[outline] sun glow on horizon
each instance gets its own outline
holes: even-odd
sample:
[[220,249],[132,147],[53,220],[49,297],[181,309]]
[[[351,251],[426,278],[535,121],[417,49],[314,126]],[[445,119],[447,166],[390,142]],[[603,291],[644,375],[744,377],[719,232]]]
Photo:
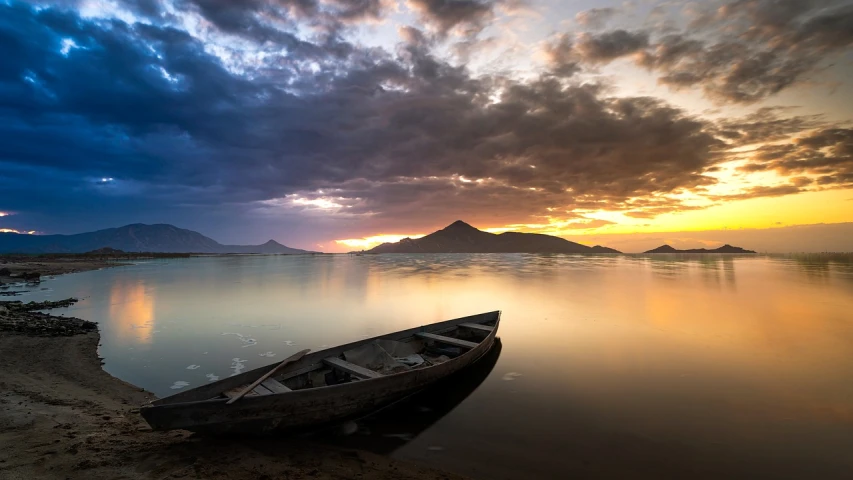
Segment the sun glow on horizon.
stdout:
[[382,234],[381,235],[352,239],[335,240],[336,244],[345,246],[351,248],[356,248],[364,250],[370,249],[384,243],[394,243],[406,238],[415,239],[421,238],[425,236],[425,234],[406,235]]

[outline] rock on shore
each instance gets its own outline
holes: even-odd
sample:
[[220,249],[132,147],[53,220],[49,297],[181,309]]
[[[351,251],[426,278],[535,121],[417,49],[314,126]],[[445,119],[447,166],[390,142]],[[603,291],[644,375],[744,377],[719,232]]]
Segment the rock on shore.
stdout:
[[37,336],[70,336],[98,331],[96,323],[73,317],[57,316],[40,312],[42,310],[67,307],[76,303],[78,299],[70,298],[65,300],[24,303],[20,301],[0,301],[0,331],[21,334]]

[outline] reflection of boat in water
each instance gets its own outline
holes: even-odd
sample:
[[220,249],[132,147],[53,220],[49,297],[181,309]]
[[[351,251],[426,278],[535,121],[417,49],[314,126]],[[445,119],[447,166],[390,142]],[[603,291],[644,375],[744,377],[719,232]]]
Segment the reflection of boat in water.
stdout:
[[412,440],[452,411],[480,386],[491,373],[499,358],[502,347],[500,339],[496,339],[491,350],[472,366],[440,381],[419,392],[362,419],[355,421],[355,429],[340,428],[319,433],[316,439],[334,445],[370,451],[379,454],[389,454]]
[[302,351],[294,360],[266,366],[155,401],[143,407],[140,413],[155,430],[184,429],[201,432],[253,434],[284,430],[298,430],[360,417],[408,396],[471,366],[492,350],[499,325],[500,313],[496,311],[414,328],[329,349],[302,356]]

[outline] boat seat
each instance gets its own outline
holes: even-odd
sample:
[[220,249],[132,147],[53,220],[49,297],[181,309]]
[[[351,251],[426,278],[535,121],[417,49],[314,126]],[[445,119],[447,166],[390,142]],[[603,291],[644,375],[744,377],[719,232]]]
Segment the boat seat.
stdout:
[[382,377],[381,374],[360,366],[336,357],[328,357],[323,360],[324,363],[334,368],[351,374],[364,379],[377,378]]
[[490,333],[494,330],[494,327],[487,326],[478,324],[468,323],[462,323],[457,326],[464,328]]
[[467,341],[445,336],[439,335],[424,332],[420,332],[415,335],[421,338],[432,340],[436,342],[442,343],[463,348],[472,349],[478,346],[478,343]]
[[256,386],[252,391],[257,394],[260,395],[265,395],[272,394],[273,392],[265,387],[261,385]]
[[[291,389],[272,378],[268,378],[245,395],[249,397],[261,395],[268,395],[276,393],[284,393],[292,391]],[[228,398],[232,398],[242,392],[246,386],[246,385],[234,388],[223,393],[224,397]]]
[[292,391],[290,388],[272,378],[269,378],[260,384],[269,390],[273,393],[284,393]]

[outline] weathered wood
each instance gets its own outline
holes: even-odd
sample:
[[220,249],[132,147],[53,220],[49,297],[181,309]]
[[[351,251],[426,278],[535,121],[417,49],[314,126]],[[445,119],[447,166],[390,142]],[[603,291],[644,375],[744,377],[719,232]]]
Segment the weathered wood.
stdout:
[[[403,342],[410,342],[418,337],[414,335],[419,332],[428,332],[438,334],[445,334],[457,329],[460,323],[495,323],[500,317],[500,311],[493,311],[454,319],[377,336],[307,354],[301,360],[282,369],[274,376],[282,383],[289,379],[322,368],[327,368],[322,360],[327,357],[340,356],[343,352],[369,344],[378,339],[385,339]],[[262,375],[275,368],[275,363],[254,369],[191,389],[182,391],[170,396],[152,401],[150,406],[158,406],[177,403],[189,403],[199,401],[203,401],[220,396],[223,391],[247,385]]]
[[273,391],[267,388],[262,385],[258,385],[258,386],[251,390],[259,395],[268,395],[273,393]]
[[[240,387],[234,388],[221,393],[221,394],[230,399],[240,394],[244,389],[242,386]],[[253,390],[246,394],[246,396],[255,396],[259,394]]]
[[487,326],[479,324],[465,323],[461,323],[463,324],[459,324],[459,327],[480,331],[488,333],[492,332],[494,329],[494,327]]
[[472,349],[477,347],[478,343],[462,340],[450,337],[423,332],[421,332],[416,335],[421,338],[432,340],[437,342],[459,347],[463,348]]
[[276,368],[268,365],[164,398],[142,407],[140,413],[154,430],[186,429],[197,432],[221,434],[234,433],[255,435],[282,431],[296,431],[363,415],[396,401],[473,364],[491,350],[495,342],[501,313],[496,311],[446,321],[409,329],[311,353],[277,372],[274,377],[280,382],[320,369],[329,368],[323,359],[340,356],[345,351],[373,342],[379,338],[407,342],[416,341],[418,333],[446,334],[458,328],[460,323],[493,324],[496,328],[474,347],[447,361],[408,371],[334,385],[301,387],[286,394],[258,395],[252,392],[237,404],[226,407],[227,398],[215,398],[225,390],[244,386]]
[[324,363],[332,367],[359,377],[367,379],[383,377],[382,375],[376,372],[336,357],[329,357],[324,359]]
[[283,382],[289,379],[303,375],[320,369],[327,368],[322,362],[320,358],[320,362],[309,365],[305,367],[290,371],[286,373],[278,375],[278,379]]
[[247,393],[252,390],[265,380],[284,367],[299,360],[311,350],[305,349],[283,360],[279,365],[262,376],[253,382],[240,394],[228,400],[226,404],[230,405],[238,400]]
[[261,383],[261,385],[270,390],[274,393],[284,393],[292,391],[291,389],[279,382],[272,378],[268,378],[268,379]]

